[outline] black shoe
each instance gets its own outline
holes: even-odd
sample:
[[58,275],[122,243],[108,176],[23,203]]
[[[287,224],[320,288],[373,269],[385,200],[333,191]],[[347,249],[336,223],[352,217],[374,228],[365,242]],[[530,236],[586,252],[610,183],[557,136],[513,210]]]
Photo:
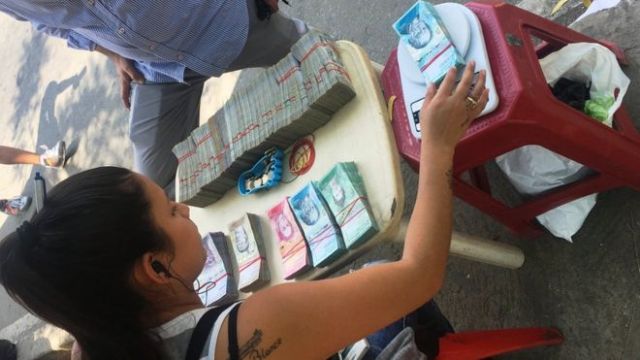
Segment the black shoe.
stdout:
[[0,340],[0,360],[17,360],[17,350],[16,345],[12,343],[7,340]]

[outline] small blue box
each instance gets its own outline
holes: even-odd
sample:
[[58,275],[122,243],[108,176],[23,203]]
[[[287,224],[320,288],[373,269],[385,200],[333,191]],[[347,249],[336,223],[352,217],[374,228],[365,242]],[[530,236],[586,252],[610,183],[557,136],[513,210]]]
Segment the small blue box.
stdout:
[[398,20],[393,24],[393,28],[407,48],[412,57],[417,63],[426,80],[433,83],[438,84],[443,80],[448,70],[453,67],[461,68],[465,67],[465,61],[453,44],[448,32],[433,5],[423,0],[419,0]]

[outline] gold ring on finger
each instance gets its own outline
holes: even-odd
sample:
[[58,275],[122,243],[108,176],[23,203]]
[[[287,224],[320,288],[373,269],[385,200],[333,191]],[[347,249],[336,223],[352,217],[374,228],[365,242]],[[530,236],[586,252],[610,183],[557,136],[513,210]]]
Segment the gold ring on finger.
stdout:
[[473,110],[478,104],[477,100],[469,96],[467,96],[465,100],[466,102],[466,108],[469,110]]

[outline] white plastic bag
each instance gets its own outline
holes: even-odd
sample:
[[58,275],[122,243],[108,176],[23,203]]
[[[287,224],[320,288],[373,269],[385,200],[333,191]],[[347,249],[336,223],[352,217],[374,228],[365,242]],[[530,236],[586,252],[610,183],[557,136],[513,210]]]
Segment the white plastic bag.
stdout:
[[[613,97],[618,89],[616,100],[610,109],[605,125],[611,126],[614,113],[620,107],[629,85],[630,81],[622,71],[614,54],[606,48],[598,44],[589,43],[570,44],[540,60],[540,64],[546,80],[552,86],[562,77],[572,80],[591,84],[590,94],[592,98],[607,96]],[[529,195],[535,195],[548,190],[577,181],[592,172],[581,164],[537,145],[527,145],[504,154],[496,158],[496,162],[519,192]],[[571,237],[579,230],[595,203],[597,194],[592,194],[565,204],[538,216],[537,220],[554,235],[572,242]]]
[[540,60],[540,64],[547,83],[552,86],[562,77],[572,80],[586,83],[591,82],[590,94],[592,99],[604,96],[614,97],[616,89],[620,90],[613,105],[609,110],[609,115],[605,124],[611,127],[613,115],[621,105],[630,83],[629,79],[622,71],[615,56],[610,50],[599,44],[591,43],[576,43],[570,44]]

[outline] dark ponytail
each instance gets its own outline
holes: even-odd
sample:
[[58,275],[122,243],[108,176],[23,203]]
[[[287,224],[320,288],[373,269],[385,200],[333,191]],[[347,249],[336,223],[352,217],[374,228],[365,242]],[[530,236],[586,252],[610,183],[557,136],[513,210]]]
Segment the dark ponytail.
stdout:
[[36,315],[72,334],[82,347],[84,358],[92,360],[112,359],[162,359],[159,344],[141,324],[141,314],[148,302],[133,289],[131,275],[135,262],[146,252],[167,249],[170,245],[167,239],[152,221],[149,202],[140,182],[130,170],[112,167],[102,167],[77,174],[60,183],[49,192],[45,206],[31,221],[24,224],[15,232],[6,237],[0,245],[0,281],[12,297]]

